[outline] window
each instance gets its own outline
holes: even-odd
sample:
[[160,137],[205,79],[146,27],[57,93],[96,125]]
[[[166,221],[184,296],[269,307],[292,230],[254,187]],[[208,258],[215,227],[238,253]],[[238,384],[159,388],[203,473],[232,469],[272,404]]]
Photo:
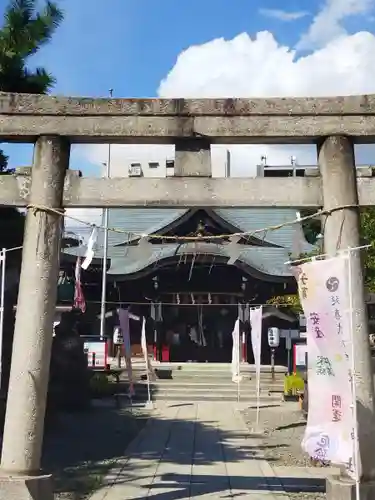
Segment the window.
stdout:
[[302,166],[302,168],[295,168],[287,166],[288,167],[265,167],[264,170],[264,177],[294,177],[292,176],[300,177],[304,177],[305,175],[305,170]]
[[174,160],[167,160],[166,163],[166,167],[167,169],[171,168],[170,169],[174,168],[174,162],[175,164]]
[[150,169],[154,169],[159,167],[159,162],[149,162],[148,164]]
[[140,163],[132,163],[129,167],[128,172],[130,177],[133,177],[142,176],[142,168]]

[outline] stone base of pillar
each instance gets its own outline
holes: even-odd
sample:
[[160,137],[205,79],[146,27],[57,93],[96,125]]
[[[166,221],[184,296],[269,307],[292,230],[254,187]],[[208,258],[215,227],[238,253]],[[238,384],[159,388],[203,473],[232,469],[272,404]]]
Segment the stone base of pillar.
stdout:
[[[354,481],[344,478],[337,476],[328,477],[326,483],[326,500],[356,500],[356,490]],[[375,480],[370,482],[362,483],[360,486],[360,496],[361,500],[371,500],[375,499]]]
[[28,476],[11,476],[0,472],[0,500],[54,500],[52,475]]

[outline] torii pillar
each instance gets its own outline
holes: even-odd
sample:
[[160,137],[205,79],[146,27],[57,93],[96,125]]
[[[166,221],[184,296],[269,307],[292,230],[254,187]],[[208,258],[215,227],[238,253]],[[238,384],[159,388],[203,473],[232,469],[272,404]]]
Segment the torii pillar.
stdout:
[[[333,211],[323,223],[324,231],[324,252],[335,257],[337,251],[360,246],[360,214],[358,204],[357,180],[354,151],[354,146],[351,138],[344,136],[332,136],[323,140],[318,149],[318,160],[323,186],[324,210],[330,210],[344,206],[349,207]],[[353,292],[354,325],[356,388],[359,447],[362,465],[361,486],[361,500],[375,500],[375,419],[373,375],[372,371],[369,338],[367,312],[365,298],[362,261],[360,251],[352,252],[351,260]],[[327,500],[355,500],[356,496],[354,482],[344,474],[339,477],[332,477],[327,479]]]
[[66,139],[56,136],[43,136],[37,140],[34,151],[31,188],[29,200],[30,206],[27,213],[23,248],[22,263],[13,346],[12,359],[5,422],[0,471],[0,500],[53,500],[53,493],[51,476],[43,474],[40,469],[46,404],[53,330],[53,320],[56,302],[61,237],[63,218],[47,209],[61,209],[62,205],[65,175],[68,168],[70,147]]

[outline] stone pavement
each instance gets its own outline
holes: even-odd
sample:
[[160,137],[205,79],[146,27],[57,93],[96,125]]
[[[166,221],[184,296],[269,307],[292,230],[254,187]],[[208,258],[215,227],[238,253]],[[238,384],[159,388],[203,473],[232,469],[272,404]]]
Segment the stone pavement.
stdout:
[[[242,406],[232,403],[200,403],[194,404],[170,403],[153,410],[148,423],[127,450],[125,457],[119,460],[116,467],[105,481],[105,485],[91,496],[89,500],[122,500],[148,498],[155,500],[216,499],[240,498],[244,500],[289,500],[288,494],[284,490],[284,481],[262,456],[260,439],[250,434],[239,412]],[[299,481],[291,473],[287,481]],[[305,477],[309,479],[309,473],[304,473]]]

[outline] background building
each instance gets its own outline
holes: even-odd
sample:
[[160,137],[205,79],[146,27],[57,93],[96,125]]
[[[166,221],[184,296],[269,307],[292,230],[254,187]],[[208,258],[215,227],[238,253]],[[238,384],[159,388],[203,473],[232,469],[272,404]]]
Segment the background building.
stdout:
[[[297,217],[294,208],[187,209],[127,208],[109,210],[109,227],[118,229],[108,233],[107,294],[107,311],[112,310],[111,318],[106,323],[106,334],[111,335],[118,307],[130,307],[132,311],[147,318],[147,331],[149,344],[154,346],[156,359],[167,361],[230,361],[232,353],[232,330],[237,317],[253,305],[264,304],[275,295],[296,293],[296,284],[291,268],[286,265],[291,253],[297,254],[311,251],[314,247],[306,241],[300,224],[286,225]],[[95,260],[83,277],[86,281],[85,296],[97,306],[91,308],[97,321],[101,288],[100,278],[103,255],[103,235],[101,233],[95,253]],[[129,177],[168,177],[174,174],[174,160],[129,162],[126,172]],[[263,323],[266,330],[268,326],[288,327],[299,319],[276,311],[274,317]],[[238,241],[237,250],[239,254],[233,265],[227,265],[231,258],[230,235],[234,233],[248,233]],[[86,250],[84,244],[67,250],[66,265],[72,267],[77,255],[82,257]],[[140,327],[135,321],[131,328],[133,354],[140,352]],[[221,168],[222,176],[230,176],[231,170],[230,152],[227,152]],[[263,363],[270,362],[266,332],[264,336]],[[248,339],[246,321],[241,325],[245,340],[244,358],[253,362],[245,353]],[[295,165],[290,165],[278,170],[279,176],[290,175]],[[147,245],[143,249],[138,246],[141,234],[149,235]],[[287,224],[276,231],[259,231],[277,224]],[[272,171],[266,164],[257,170],[260,176]],[[203,238],[193,243],[183,237],[196,236]],[[208,241],[203,237],[227,235]],[[279,354],[285,357],[285,351],[280,349]]]

